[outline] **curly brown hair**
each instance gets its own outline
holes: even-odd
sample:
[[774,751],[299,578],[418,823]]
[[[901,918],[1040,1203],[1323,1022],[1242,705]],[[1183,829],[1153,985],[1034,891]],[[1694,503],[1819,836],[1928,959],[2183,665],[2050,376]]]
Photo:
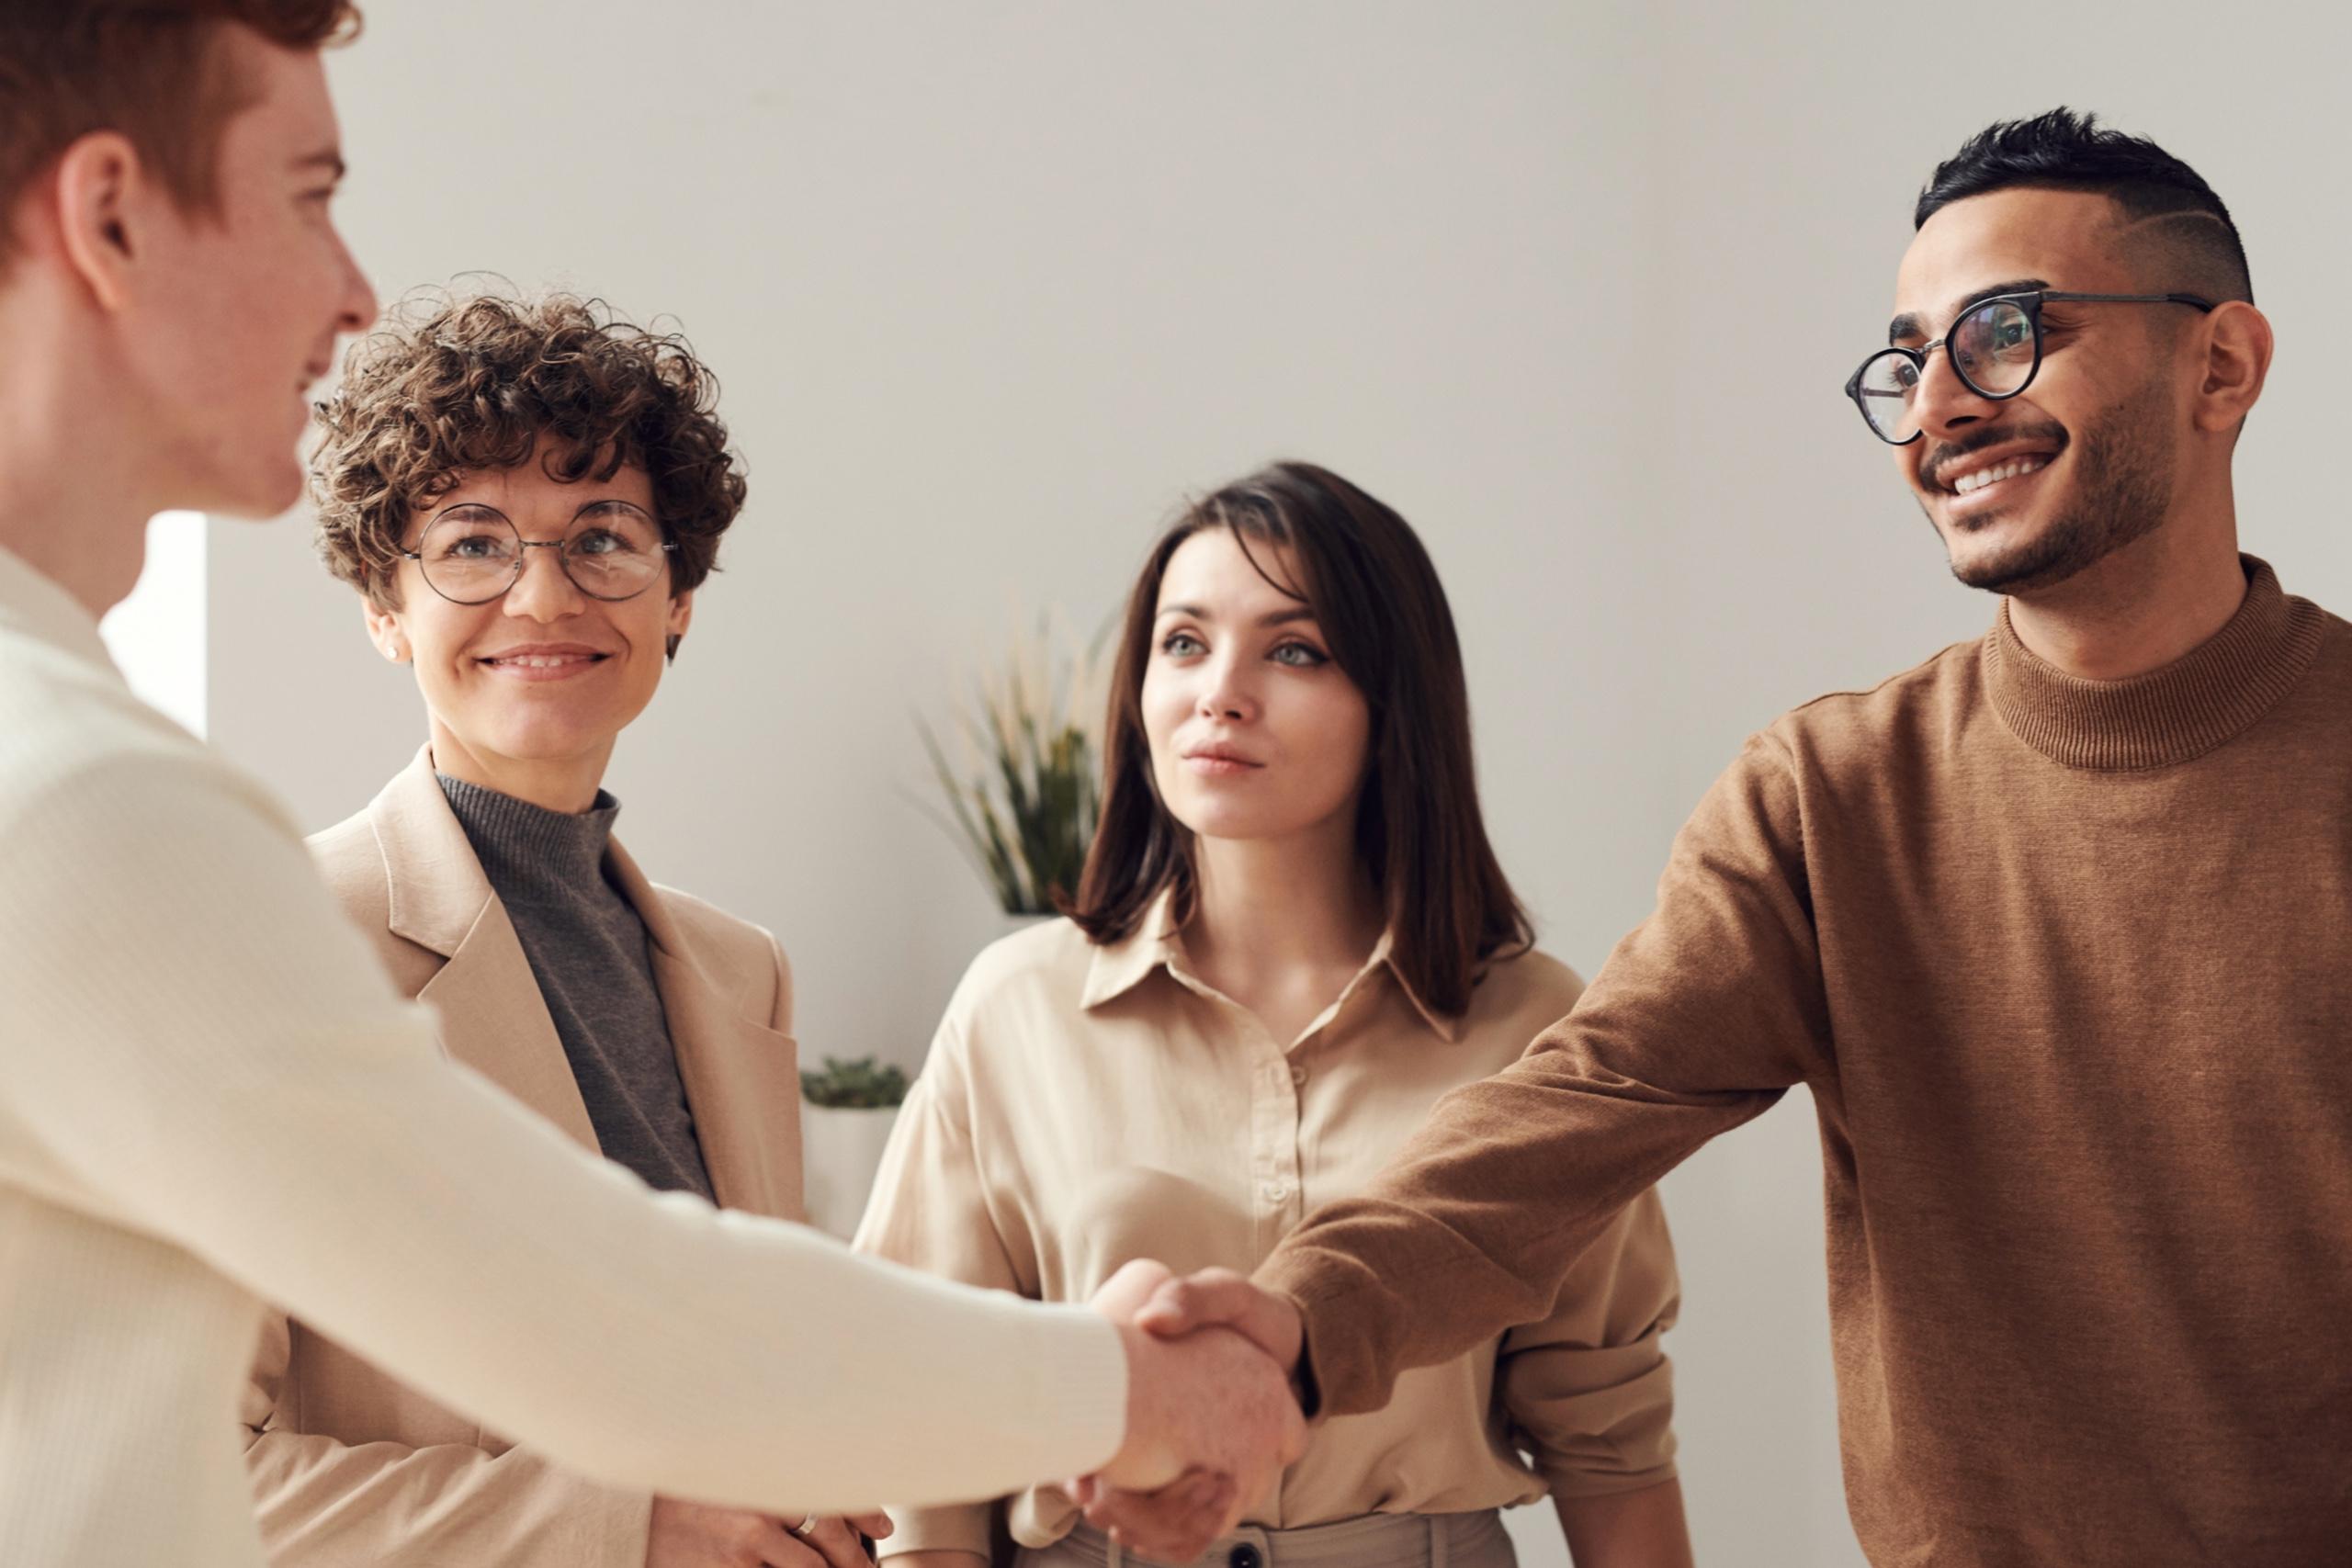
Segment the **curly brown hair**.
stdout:
[[386,609],[400,607],[396,573],[409,521],[471,471],[515,467],[540,443],[542,468],[560,482],[608,479],[624,465],[639,468],[651,479],[657,519],[671,543],[672,596],[696,588],[715,567],[719,539],[741,509],[748,490],[741,461],[717,412],[718,379],[680,334],[653,333],[619,320],[603,301],[559,292],[524,298],[494,293],[454,295],[435,290],[412,296],[346,355],[340,386],[316,411],[323,433],[310,464],[319,554],[331,571]]
[[[109,128],[126,134],[182,209],[209,215],[215,205],[215,163],[220,133],[229,119],[254,102],[254,86],[229,68],[219,49],[223,27],[240,25],[283,47],[312,50],[349,41],[360,28],[359,9],[349,0],[7,0],[0,8],[0,219],[10,213],[35,178],[82,136]],[[0,220],[0,271],[12,260],[17,244],[12,231]]]

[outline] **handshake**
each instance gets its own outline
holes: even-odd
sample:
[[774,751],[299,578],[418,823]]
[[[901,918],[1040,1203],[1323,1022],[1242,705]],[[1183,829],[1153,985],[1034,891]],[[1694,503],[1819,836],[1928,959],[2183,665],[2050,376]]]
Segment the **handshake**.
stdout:
[[1118,1453],[1096,1473],[1068,1483],[1087,1518],[1127,1550],[1171,1562],[1189,1562],[1271,1493],[1283,1469],[1305,1450],[1305,1423],[1290,1381],[1303,1347],[1303,1325],[1294,1306],[1229,1270],[1211,1269],[1182,1280],[1159,1263],[1138,1260],[1125,1265],[1098,1290],[1091,1304],[1120,1327],[1128,1366],[1126,1437]]

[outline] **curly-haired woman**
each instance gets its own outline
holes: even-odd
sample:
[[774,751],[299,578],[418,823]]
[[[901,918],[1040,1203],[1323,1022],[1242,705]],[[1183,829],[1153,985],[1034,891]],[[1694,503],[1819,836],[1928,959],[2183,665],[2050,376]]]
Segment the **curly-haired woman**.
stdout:
[[[788,966],[767,931],[648,880],[611,835],[617,805],[599,785],[620,733],[651,700],[747,487],[716,409],[716,381],[683,341],[618,322],[594,302],[558,295],[431,299],[352,350],[313,466],[321,556],[362,597],[367,632],[385,659],[412,666],[426,708],[427,742],[362,812],[311,840],[320,866],[349,914],[373,937],[401,990],[435,1008],[445,1050],[653,1187],[786,1218],[800,1207],[798,1102]],[[689,1568],[741,1561],[809,1568],[858,1568],[867,1561],[857,1532],[887,1533],[886,1518],[784,1518],[623,1492],[555,1469],[281,1314],[267,1324],[245,1416],[261,1527],[277,1565],[492,1563],[506,1568]]]

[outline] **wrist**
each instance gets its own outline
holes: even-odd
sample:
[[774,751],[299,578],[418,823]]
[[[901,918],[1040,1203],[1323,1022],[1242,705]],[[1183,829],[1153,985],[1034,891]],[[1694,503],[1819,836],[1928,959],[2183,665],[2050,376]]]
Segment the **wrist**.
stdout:
[[1182,1468],[1175,1461],[1168,1441],[1168,1413],[1164,1407],[1164,1370],[1172,1352],[1169,1343],[1130,1324],[1115,1324],[1126,1359],[1127,1393],[1125,1427],[1120,1447],[1100,1473],[1122,1490],[1152,1491],[1172,1480]]

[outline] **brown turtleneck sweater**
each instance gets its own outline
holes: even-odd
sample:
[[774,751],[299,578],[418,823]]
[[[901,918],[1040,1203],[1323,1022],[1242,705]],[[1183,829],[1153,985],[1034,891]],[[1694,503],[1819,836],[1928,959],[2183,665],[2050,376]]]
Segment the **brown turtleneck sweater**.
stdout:
[[1544,1315],[1568,1263],[1622,1204],[1704,1143],[1807,1084],[1817,1104],[1826,1171],[1830,1303],[1849,1506],[1872,1562],[1955,1568],[2352,1562],[2352,626],[2282,592],[2268,567],[2249,558],[2247,598],[2222,632],[2172,666],[2119,683],[2074,680],[2027,651],[2007,623],[1870,691],[1808,703],[1753,739],[1678,837],[1654,915],[1622,942],[1576,1009],[1501,1076],[1452,1093],[1373,1192],[1310,1216],[1259,1275],[1304,1310],[1312,1382],[1331,1413],[1377,1407],[1396,1375]]

